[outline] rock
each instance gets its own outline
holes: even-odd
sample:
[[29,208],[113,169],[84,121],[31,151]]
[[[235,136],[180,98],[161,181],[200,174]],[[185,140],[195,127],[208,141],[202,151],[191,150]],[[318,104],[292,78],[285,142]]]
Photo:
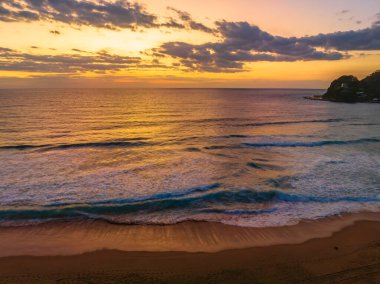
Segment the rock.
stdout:
[[351,75],[346,75],[339,78],[333,81],[325,94],[320,99],[324,100],[339,102],[347,102],[351,103],[358,102],[380,102],[380,71],[377,71],[360,81],[355,77]]
[[364,93],[368,95],[368,100],[380,99],[380,69],[364,79],[360,82],[360,87]]
[[341,77],[333,81],[327,91],[323,96],[323,98],[328,100],[342,102],[355,102],[356,100],[356,94],[358,91],[359,84],[360,82],[356,77],[352,76],[341,76]]

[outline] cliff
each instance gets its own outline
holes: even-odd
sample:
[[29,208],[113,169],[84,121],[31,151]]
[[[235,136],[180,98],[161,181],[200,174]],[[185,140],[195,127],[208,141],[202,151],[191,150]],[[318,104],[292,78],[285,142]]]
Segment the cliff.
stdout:
[[339,102],[380,102],[380,69],[372,74],[360,81],[355,77],[351,75],[347,76],[347,75],[341,77],[333,81],[327,91],[322,97],[323,101],[324,100]]

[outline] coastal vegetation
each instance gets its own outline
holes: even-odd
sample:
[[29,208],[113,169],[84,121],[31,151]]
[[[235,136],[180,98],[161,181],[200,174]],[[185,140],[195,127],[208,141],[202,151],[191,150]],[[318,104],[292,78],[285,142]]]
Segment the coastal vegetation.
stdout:
[[344,75],[333,81],[325,94],[321,96],[307,97],[315,100],[324,100],[338,102],[346,102],[350,103],[361,102],[380,102],[380,69],[362,80],[360,80],[354,76],[350,75]]

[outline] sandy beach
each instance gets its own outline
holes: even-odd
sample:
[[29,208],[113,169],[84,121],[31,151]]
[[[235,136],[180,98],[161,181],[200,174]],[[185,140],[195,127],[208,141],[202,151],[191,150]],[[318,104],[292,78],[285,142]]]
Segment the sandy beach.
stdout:
[[[380,279],[380,226],[378,214],[363,213],[344,216],[280,228],[246,228],[209,223],[185,223],[172,226],[125,226],[96,222],[89,224],[45,224],[31,227],[1,228],[0,233],[0,273],[1,283],[174,283],[378,283]],[[182,243],[183,250],[175,249]]]
[[321,1],[317,0],[237,0],[231,1],[173,0],[0,0],[0,231],[0,284],[91,283],[247,284],[324,283],[380,284],[380,0]]

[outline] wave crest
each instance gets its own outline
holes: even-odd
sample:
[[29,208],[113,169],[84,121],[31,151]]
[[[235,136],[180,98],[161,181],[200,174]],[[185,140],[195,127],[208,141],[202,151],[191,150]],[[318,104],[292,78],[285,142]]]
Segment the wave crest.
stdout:
[[123,147],[130,147],[145,146],[150,144],[150,143],[133,139],[130,139],[125,141],[111,141],[99,142],[77,143],[65,144],[55,145],[51,144],[37,145],[29,145],[25,144],[15,145],[0,146],[0,149],[5,150],[17,150],[38,149],[43,151],[56,150],[64,149],[81,148],[100,148]]
[[380,138],[362,138],[364,139],[350,140],[328,140],[324,141],[304,142],[268,142],[242,143],[241,145],[248,147],[257,147],[255,148],[262,147],[317,147],[331,145],[346,145],[351,144],[372,143],[376,143],[380,142]]
[[[0,210],[0,220],[52,219],[76,217],[107,219],[107,216],[115,216],[129,214],[137,214],[140,216],[146,214],[165,213],[180,211],[188,215],[191,220],[191,213],[201,213],[233,215],[248,215],[269,213],[277,207],[271,207],[271,203],[335,203],[340,202],[367,203],[380,202],[380,196],[374,197],[353,197],[349,196],[339,197],[316,196],[293,194],[280,191],[259,191],[246,189],[238,190],[218,190],[221,184],[212,184],[206,186],[198,187],[184,191],[172,193],[163,193],[140,198],[102,201],[98,202],[78,204],[53,204],[35,209],[5,210]],[[255,204],[267,204],[266,209],[257,209]],[[250,203],[254,206],[250,209],[249,207]],[[224,206],[223,210],[217,207]],[[246,209],[238,209],[242,207]]]

